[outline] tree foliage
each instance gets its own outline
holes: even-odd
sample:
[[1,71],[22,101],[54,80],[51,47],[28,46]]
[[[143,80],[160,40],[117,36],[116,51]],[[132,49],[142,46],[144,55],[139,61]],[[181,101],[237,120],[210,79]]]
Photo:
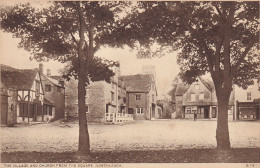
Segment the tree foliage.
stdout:
[[[133,14],[122,22],[122,26],[119,30],[123,37],[121,40],[126,40],[129,46],[139,47],[141,57],[150,57],[159,53],[164,50],[173,51],[179,51],[177,61],[181,68],[180,76],[185,82],[192,83],[197,77],[209,72],[213,80],[216,92],[218,103],[218,120],[216,137],[217,141],[217,147],[225,149],[230,148],[230,144],[227,117],[229,99],[232,89],[232,85],[235,84],[244,88],[253,83],[253,78],[260,74],[259,39],[259,2],[197,2],[139,2],[136,8],[133,9]],[[151,49],[155,44],[159,46],[157,51]]]
[[[234,83],[245,88],[248,84],[252,84],[252,80],[259,72],[259,48],[258,44],[259,38],[259,2],[139,2],[137,8],[129,18],[125,19],[124,24],[120,30],[122,36],[136,46],[140,46],[141,52],[143,53],[142,57],[150,57],[158,53],[158,51],[154,53],[150,49],[155,43],[159,45],[159,52],[163,50],[175,51],[179,50],[178,63],[181,68],[181,77],[191,84],[196,78],[196,76],[201,76],[208,72],[219,76],[219,81],[223,81],[225,64],[227,69],[227,64],[230,63],[230,75],[233,79]],[[230,43],[226,48],[225,43]],[[229,59],[223,59],[228,55]]]
[[[74,75],[76,77],[78,73],[78,65],[79,21],[75,2],[54,2],[54,4],[49,4],[48,8],[38,8],[32,7],[29,3],[16,5],[12,7],[5,7],[1,13],[1,28],[6,32],[11,32],[16,38],[21,38],[21,41],[18,46],[28,51],[32,54],[32,59],[36,59],[38,61],[47,61],[50,59],[59,61],[64,63],[69,61],[72,62],[70,70],[66,77]],[[87,18],[84,18],[85,24],[89,26],[86,29],[86,34],[89,35],[88,29],[92,26],[94,31],[93,47],[94,53],[99,49],[101,45],[105,45],[101,39],[113,29],[115,28],[115,11],[118,11],[119,7],[112,3],[104,2],[84,2],[84,11]],[[109,68],[112,66],[117,66],[117,63],[109,60],[102,60],[101,58],[95,57],[89,69],[91,74],[86,74],[90,80],[102,80],[102,77],[109,81],[109,76],[113,76],[113,72]],[[89,52],[89,39],[86,39],[85,48],[86,52]],[[93,16],[91,24],[89,22],[88,16]]]
[[49,59],[57,60],[63,63],[67,62],[71,62],[68,73],[63,76],[69,79],[73,76],[78,80],[78,94],[79,128],[79,152],[88,153],[90,149],[86,113],[85,99],[86,95],[85,87],[90,81],[103,80],[109,81],[113,73],[109,68],[118,64],[112,61],[104,60],[96,56],[95,53],[99,50],[100,46],[105,45],[108,41],[106,39],[113,30],[117,27],[120,20],[119,14],[124,6],[121,2],[84,1],[83,1],[55,1],[43,8],[37,8],[30,5],[30,3],[16,5],[9,7],[4,7],[1,11],[0,15],[1,23],[1,29],[7,32],[13,33],[15,37],[21,38],[21,41],[18,46],[32,53],[32,58],[41,61],[46,61]]

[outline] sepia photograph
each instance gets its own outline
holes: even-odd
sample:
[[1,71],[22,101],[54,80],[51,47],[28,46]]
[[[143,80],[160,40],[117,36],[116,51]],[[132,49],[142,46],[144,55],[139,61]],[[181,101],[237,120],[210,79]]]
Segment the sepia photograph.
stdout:
[[57,167],[72,167],[77,168],[100,167],[217,167],[255,168],[260,166],[260,14],[258,1],[81,1],[5,0],[0,2],[0,91],[1,95],[0,150],[0,167],[6,168]]

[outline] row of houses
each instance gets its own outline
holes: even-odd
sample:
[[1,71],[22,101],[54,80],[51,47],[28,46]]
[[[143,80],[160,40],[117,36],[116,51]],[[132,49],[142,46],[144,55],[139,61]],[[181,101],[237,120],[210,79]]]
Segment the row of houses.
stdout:
[[43,74],[43,65],[40,63],[39,68],[35,69],[16,69],[9,66],[4,65],[0,65],[1,71],[1,83],[0,87],[1,97],[1,124],[8,125],[12,125],[18,123],[43,122],[59,119],[64,117],[64,106],[65,108],[64,95],[65,91],[64,82],[60,77],[50,75],[50,69],[47,74]]
[[[65,94],[66,82],[59,76],[51,76],[50,70],[48,68],[46,73],[43,72],[43,65],[39,63],[39,68],[35,69],[16,69],[5,65],[1,65],[1,124],[12,125],[16,123],[46,122],[60,119],[69,116],[77,116],[77,109],[65,111],[65,99],[71,100],[72,95]],[[88,121],[93,122],[120,122],[132,120],[148,120],[162,117],[162,108],[157,105],[157,91],[154,76],[150,74],[142,74],[125,76],[121,76],[119,67],[115,67],[114,70],[115,74],[111,79],[110,84],[104,81],[92,82],[86,89],[86,110]],[[77,84],[72,87],[77,87]]]
[[[194,113],[196,113],[198,119],[212,119],[217,118],[218,112],[218,106],[217,102],[216,93],[213,82],[199,77],[196,81],[189,85],[185,83],[178,83],[175,94],[176,118],[184,118],[189,119],[194,118]],[[238,85],[233,85],[233,90],[231,93],[229,101],[228,120],[259,120],[260,118],[259,112],[260,106],[260,78],[254,80],[254,84],[249,86],[247,89],[243,89],[237,86]]]
[[157,91],[154,76],[151,74],[142,74],[123,76],[120,75],[120,68],[115,66],[113,70],[115,74],[111,79],[110,84],[104,81],[100,81],[92,82],[86,89],[86,99],[87,115],[88,121],[93,122],[111,122],[111,123],[128,121],[135,120],[150,120],[162,117],[162,108],[157,105]]

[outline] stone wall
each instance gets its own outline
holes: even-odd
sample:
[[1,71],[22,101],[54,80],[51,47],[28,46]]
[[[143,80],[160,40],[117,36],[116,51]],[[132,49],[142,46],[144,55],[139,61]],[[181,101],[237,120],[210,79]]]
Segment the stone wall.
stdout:
[[88,87],[87,92],[86,105],[87,103],[88,109],[87,118],[89,122],[105,122],[105,115],[106,107],[104,91],[105,87],[104,89],[105,82],[101,81],[97,82],[94,82]]

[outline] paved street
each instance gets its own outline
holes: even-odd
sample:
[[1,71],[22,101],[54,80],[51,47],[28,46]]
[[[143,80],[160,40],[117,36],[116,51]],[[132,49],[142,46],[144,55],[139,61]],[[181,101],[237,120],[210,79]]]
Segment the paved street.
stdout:
[[[89,128],[91,143],[91,149],[95,151],[146,150],[176,149],[195,148],[208,148],[216,146],[215,134],[216,126],[216,121],[201,120],[195,122],[191,120],[156,120],[154,121],[135,121],[135,122],[122,125],[102,125],[90,124]],[[77,123],[53,124],[41,124],[28,126],[6,127],[1,127],[1,151],[4,152],[24,151],[53,152],[57,152],[76,151],[78,142],[78,127]],[[260,147],[260,135],[259,130],[260,126],[260,122],[229,122],[229,128],[230,132],[231,146],[236,148],[243,147]]]

